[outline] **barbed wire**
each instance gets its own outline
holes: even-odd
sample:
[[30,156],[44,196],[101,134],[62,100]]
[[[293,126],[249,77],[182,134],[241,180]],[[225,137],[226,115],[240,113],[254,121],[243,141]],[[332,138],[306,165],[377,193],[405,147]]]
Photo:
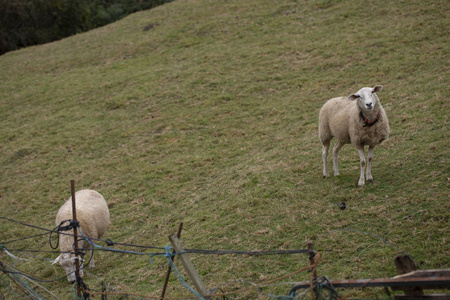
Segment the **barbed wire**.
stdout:
[[54,279],[46,279],[39,277],[36,275],[32,275],[28,274],[24,271],[14,266],[14,267],[2,260],[0,260],[0,271],[4,272],[6,274],[14,274],[21,275],[30,279],[41,282],[49,282],[47,283],[54,282],[58,282],[63,279],[67,277],[67,275],[62,276]]
[[[170,246],[160,247],[114,242],[109,239],[99,239],[84,236],[81,230],[77,238],[87,240],[92,247],[88,248],[78,249],[79,254],[72,251],[42,250],[36,250],[11,248],[5,246],[21,241],[44,236],[49,234],[49,243],[52,248],[56,248],[57,246],[53,247],[51,236],[53,234],[74,236],[74,233],[65,233],[64,230],[71,230],[75,225],[80,229],[79,224],[72,225],[72,220],[65,220],[58,226],[53,229],[49,229],[29,224],[6,217],[0,217],[0,220],[17,223],[22,226],[25,226],[44,231],[45,233],[33,235],[16,239],[4,241],[0,241],[0,250],[3,250],[11,259],[22,260],[29,260],[14,255],[10,252],[27,254],[32,253],[49,253],[53,254],[68,253],[84,255],[83,251],[92,251],[91,257],[92,259],[94,250],[106,251],[123,254],[142,255],[150,256],[150,263],[152,263],[152,258],[156,256],[165,256],[173,269],[177,269],[172,261],[171,257],[181,253],[173,253]],[[316,253],[310,249],[287,250],[270,250],[252,251],[230,250],[185,249],[182,253],[187,253],[207,255],[243,255],[252,256],[275,255],[300,254],[306,253],[313,257]],[[37,284],[36,282],[51,283],[55,282],[59,284],[61,280],[67,277],[67,275],[52,279],[48,279],[33,275],[28,274],[22,270],[5,262],[0,259],[0,271],[7,275],[20,286],[22,286],[18,279],[22,276]],[[147,296],[132,293],[88,290],[85,293],[95,295],[126,295],[144,299],[161,299],[161,297]],[[123,247],[131,247],[140,249],[165,250],[164,252],[152,252],[132,251],[113,248],[109,247],[117,245]],[[202,297],[186,284],[180,273],[177,271],[180,282],[194,294],[196,298]],[[252,287],[226,293],[226,295],[230,295],[235,294],[242,290],[246,290],[256,287],[261,294],[260,288],[264,285],[252,285]],[[192,299],[192,297],[185,297],[183,298],[164,298],[167,299]],[[97,242],[105,243],[108,247],[98,245]],[[52,261],[47,258],[33,257],[34,258]],[[69,222],[69,226],[62,226],[64,222]],[[86,269],[83,265],[81,269]],[[287,276],[283,276],[280,280]]]
[[[188,253],[197,254],[206,254],[227,255],[231,254],[255,256],[260,255],[292,254],[303,253],[313,253],[315,252],[307,249],[295,250],[280,250],[258,251],[219,250],[190,249],[188,248],[184,250]],[[45,231],[46,233],[39,234],[8,241],[0,242],[0,245],[4,245],[23,240],[39,237],[51,233],[58,233],[64,235],[74,236],[73,234],[61,232],[55,229],[49,229],[29,224],[5,217],[0,217],[1,219],[17,223],[21,225]],[[410,254],[378,235],[368,232],[347,228],[341,229],[329,230],[328,233],[333,232],[352,232],[366,235],[374,237],[380,240],[387,245],[406,255],[411,256]],[[129,243],[115,242],[109,239],[102,239],[89,237],[90,240],[102,242],[109,246],[116,246],[132,247],[144,249],[149,249],[164,250],[164,247],[134,244]],[[16,249],[8,249],[9,251],[26,252],[58,253],[61,251],[38,250]],[[148,255],[148,253],[135,251],[135,255]],[[114,249],[113,252],[121,253],[122,250]],[[77,235],[78,238],[85,238],[81,235]],[[108,252],[111,249],[101,249]],[[163,252],[158,252],[157,254],[163,254]],[[90,250],[88,249],[79,249],[82,250]]]
[[[266,255],[278,255],[301,254],[303,253],[308,254],[315,255],[314,251],[307,249],[279,250],[244,251],[240,250],[216,250],[194,249],[189,249],[185,249],[186,253],[212,255],[229,255],[233,254],[238,255],[259,256]],[[72,236],[73,238],[74,234],[66,233],[56,229],[49,229],[33,225],[18,221],[5,217],[0,217],[0,218],[8,221],[15,222],[21,225],[35,228],[46,231],[47,233],[4,242],[0,242],[0,248],[5,245],[13,242],[45,235],[55,233]],[[103,239],[87,237],[80,233],[76,238],[84,239],[90,241],[99,241],[103,242],[109,246],[116,246],[114,245],[133,247],[147,249],[165,250],[165,247],[161,247],[122,243],[114,242],[109,239]],[[166,252],[157,252],[153,253],[123,250],[95,245],[100,250],[126,254],[145,255],[162,255]],[[62,253],[59,251],[35,250],[8,249],[9,251],[26,252],[58,253]],[[82,251],[91,250],[91,248],[81,248],[78,250]],[[60,223],[62,223],[71,220],[66,220]]]
[[[55,229],[49,229],[29,224],[6,217],[0,216],[0,220],[2,219],[10,222],[14,222],[19,224],[25,226],[41,230],[47,232],[45,233],[39,234],[13,240],[1,242],[0,244],[4,245],[18,241],[29,239],[45,235],[50,233],[57,233],[62,235],[75,236],[70,233],[65,233],[57,230],[57,226]],[[90,237],[91,240],[100,241],[106,243],[107,245],[110,244],[124,246],[140,248],[164,250],[164,247],[160,247],[134,244],[113,242],[109,239],[102,239]],[[77,238],[84,238],[80,235],[77,235]],[[69,219],[64,221],[70,221]]]
[[[109,239],[102,239],[87,237],[82,233],[79,224],[74,223],[70,220],[65,220],[58,226],[53,229],[49,229],[29,224],[5,217],[0,217],[0,220],[4,220],[10,222],[44,231],[46,233],[42,233],[5,241],[5,242],[0,241],[0,250],[2,250],[8,255],[10,259],[20,260],[29,260],[18,256],[11,253],[22,253],[29,256],[29,253],[49,253],[53,254],[68,253],[84,256],[84,251],[91,251],[90,260],[93,256],[94,250],[112,252],[122,254],[141,255],[150,257],[150,264],[155,256],[165,256],[168,260],[169,265],[174,269],[176,269],[170,257],[181,253],[171,253],[172,248],[168,246],[164,247],[159,247],[125,243],[115,242]],[[66,233],[62,231],[72,230],[74,225],[78,227],[80,233],[77,238],[87,240],[92,247],[79,249],[77,254],[73,251],[43,250],[21,249],[11,248],[5,246],[18,242],[44,236],[49,234],[49,244],[54,250],[57,246],[53,247],[51,235],[56,232],[58,235],[67,235],[73,237],[74,233]],[[57,282],[59,285],[61,280],[67,277],[67,275],[52,279],[48,279],[28,274],[15,266],[8,264],[0,259],[0,271],[7,275],[13,281],[17,283],[28,296],[34,299],[43,299],[32,290],[29,286],[22,278],[29,280],[34,284],[40,286],[37,282],[50,283]],[[309,249],[277,250],[244,251],[238,250],[216,250],[194,249],[184,249],[183,253],[199,254],[204,255],[243,255],[252,256],[275,255],[298,254],[308,254],[313,258],[317,253]],[[215,293],[219,288],[212,290],[209,296],[220,297],[224,297],[237,294],[248,290],[254,288],[262,295],[273,298],[282,299],[292,299],[292,296],[276,296],[271,294],[263,293],[261,288],[269,286],[271,282],[284,279],[306,269],[311,269],[311,265],[288,275],[264,283],[256,284],[247,282],[252,286],[239,289],[229,292]],[[86,288],[83,292],[87,294],[98,295],[107,295],[130,296],[143,299],[161,299],[161,297],[140,295],[140,294],[124,292],[108,291],[91,290]],[[352,232],[371,236],[380,240],[387,245],[406,255],[410,256],[409,254],[376,234],[347,228],[348,229],[341,229],[331,230],[327,232]],[[180,273],[176,271],[180,282],[193,293],[196,298],[203,298],[186,284]],[[112,248],[112,246],[131,247],[145,250],[143,251],[134,251]],[[1,288],[6,287],[11,291],[11,285],[7,284],[1,284]],[[184,297],[182,298],[164,298],[167,299],[192,299],[192,297]],[[145,251],[146,250],[164,250],[164,252],[151,252]],[[33,258],[51,261],[50,259],[31,256]],[[53,294],[42,286],[40,287],[56,298]],[[105,243],[107,247],[98,245],[97,242]],[[69,226],[62,226],[64,222],[69,222]],[[85,270],[87,263],[81,267]],[[101,280],[103,287],[106,284]],[[320,256],[316,261],[320,261]]]
[[343,229],[338,229],[327,231],[330,232],[352,232],[361,234],[371,236],[378,239],[387,245],[406,255],[411,257],[411,255],[406,252],[395,245],[389,242],[385,239],[383,238],[378,235],[368,232],[357,230],[349,228],[345,228]]
[[257,256],[274,255],[297,254],[310,254],[314,256],[316,252],[308,249],[304,249],[282,250],[270,250],[252,251],[248,251],[226,250],[213,250],[193,249],[185,249],[186,253],[198,254],[202,254],[209,255],[207,254],[222,255],[240,255]]
[[[1,271],[8,275],[19,275],[24,277],[35,281],[46,282],[53,282],[68,288],[73,288],[77,284],[76,282],[72,285],[61,283],[59,280],[66,278],[66,275],[57,279],[53,280],[47,280],[43,278],[39,277],[35,275],[31,275],[24,271],[16,267],[11,266],[11,265],[4,262],[5,261],[0,260],[0,271]],[[135,293],[125,292],[101,292],[93,290],[86,290],[85,288],[84,292],[88,292],[93,295],[119,295],[126,296],[128,295],[145,299],[159,299],[162,297],[152,296],[148,296]],[[164,298],[168,300],[183,299],[193,299],[193,297],[178,297],[174,298],[173,297],[169,298]],[[21,278],[16,276],[19,280]]]

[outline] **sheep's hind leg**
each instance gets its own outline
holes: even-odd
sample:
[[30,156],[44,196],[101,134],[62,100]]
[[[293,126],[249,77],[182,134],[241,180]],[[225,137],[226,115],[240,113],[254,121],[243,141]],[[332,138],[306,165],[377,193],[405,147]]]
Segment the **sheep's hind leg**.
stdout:
[[360,158],[360,176],[359,180],[358,185],[359,186],[361,187],[365,185],[364,170],[365,164],[366,164],[364,151],[364,147],[360,147],[362,148],[357,148],[358,153]]
[[342,143],[338,140],[333,149],[333,164],[334,176],[338,176],[339,175],[338,164],[338,155],[340,148],[345,144],[343,143]]
[[95,268],[94,257],[94,251],[92,251],[93,247],[92,243],[88,248],[91,250],[90,253],[91,251],[91,255],[89,263],[89,267],[91,268]]
[[328,150],[330,145],[330,143],[329,141],[325,143],[323,143],[322,149],[323,167],[323,177],[329,177],[329,173],[327,163]]
[[94,259],[93,252],[92,255],[89,265],[90,268],[95,268]]
[[373,181],[373,177],[371,173],[371,163],[373,156],[374,147],[372,146],[370,146],[368,150],[367,159],[366,176],[366,180],[369,181]]

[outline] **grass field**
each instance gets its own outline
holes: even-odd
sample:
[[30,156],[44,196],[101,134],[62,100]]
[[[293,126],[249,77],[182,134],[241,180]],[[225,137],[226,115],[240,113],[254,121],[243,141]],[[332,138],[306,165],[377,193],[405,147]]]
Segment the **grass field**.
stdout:
[[[309,241],[322,256],[317,272],[332,279],[385,278],[397,275],[392,259],[403,251],[409,253],[422,269],[450,268],[449,191],[449,85],[450,5],[448,1],[252,0],[242,1],[178,0],[151,10],[137,13],[110,25],[45,45],[27,48],[0,56],[0,216],[51,229],[59,206],[70,197],[70,180],[75,180],[77,189],[92,188],[104,195],[110,207],[111,222],[105,237],[117,242],[163,247],[169,244],[168,235],[176,231],[180,222],[185,222],[181,240],[186,248],[244,250],[304,249]],[[340,177],[322,178],[321,148],[317,131],[319,109],[328,98],[353,94],[362,87],[383,84],[384,88],[378,95],[388,115],[391,128],[391,138],[375,149],[373,168],[374,183],[358,189],[359,159],[356,150],[348,144],[340,153]],[[262,257],[190,255],[207,288],[227,292],[272,280],[309,265],[307,254]],[[97,251],[94,273],[116,291],[152,296],[160,295],[167,266],[164,258],[155,258],[152,265],[147,257]],[[1,219],[0,243],[11,249],[51,250],[47,236],[10,243],[5,242],[43,232]],[[287,295],[294,281],[308,280],[312,274],[303,272],[257,291],[256,287],[227,297],[241,299],[266,299],[268,294]],[[12,261],[23,271],[47,279],[65,276],[62,268],[42,260]],[[41,282],[54,296],[30,283],[38,292],[48,298],[70,299],[70,286]],[[383,288],[340,290],[340,294],[364,298],[386,297]],[[172,274],[167,293],[169,297],[192,296]],[[1,285],[1,293],[12,299],[20,299],[16,286]],[[100,289],[97,277],[85,276],[85,283],[94,290]],[[56,253],[38,253],[33,256],[56,259]],[[11,263],[7,255],[2,252],[0,260]],[[8,278],[1,272],[0,279],[6,282]],[[345,201],[346,210],[338,208]]]

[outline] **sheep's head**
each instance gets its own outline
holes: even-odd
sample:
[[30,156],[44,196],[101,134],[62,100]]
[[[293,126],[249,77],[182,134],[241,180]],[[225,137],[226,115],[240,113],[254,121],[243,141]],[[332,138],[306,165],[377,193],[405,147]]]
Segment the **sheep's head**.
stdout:
[[358,100],[358,104],[361,109],[367,111],[372,111],[378,104],[379,100],[375,92],[379,92],[384,88],[380,85],[378,85],[373,88],[365,87],[361,89],[355,94],[349,96],[348,99],[351,100]]
[[[76,281],[76,277],[75,273],[76,269],[76,259],[80,259],[80,267],[82,264],[82,259],[75,255],[70,253],[62,253],[54,260],[53,264],[58,263],[63,267],[66,273],[68,281],[72,283]],[[84,270],[80,269],[80,277],[83,277],[83,271]]]

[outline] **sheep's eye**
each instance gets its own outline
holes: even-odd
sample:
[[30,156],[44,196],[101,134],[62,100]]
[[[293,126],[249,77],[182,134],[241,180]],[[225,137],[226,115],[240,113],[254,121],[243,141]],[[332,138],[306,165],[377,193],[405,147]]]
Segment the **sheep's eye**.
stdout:
[[357,97],[361,99],[363,97],[361,95],[357,95]]

